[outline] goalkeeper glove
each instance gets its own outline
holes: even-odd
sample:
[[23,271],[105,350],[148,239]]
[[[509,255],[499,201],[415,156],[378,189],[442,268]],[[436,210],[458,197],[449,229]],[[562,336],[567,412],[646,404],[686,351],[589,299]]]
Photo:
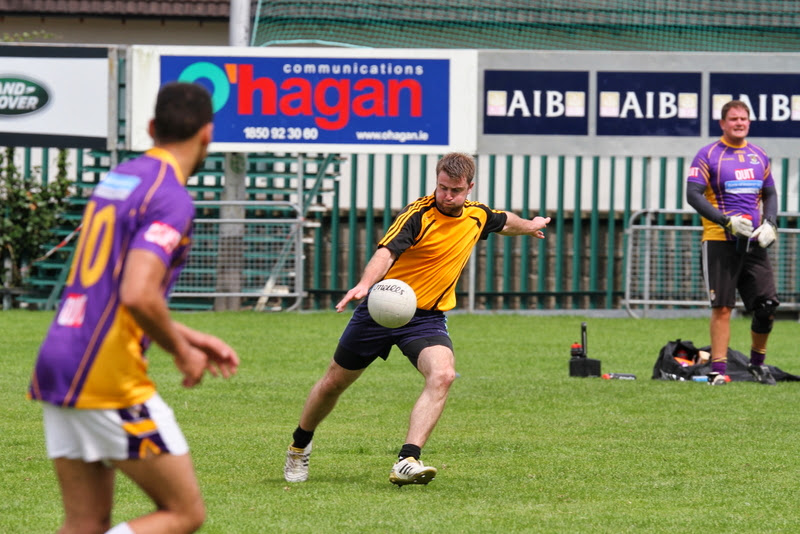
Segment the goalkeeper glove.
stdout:
[[740,216],[734,216],[727,218],[723,225],[731,234],[737,237],[751,237],[753,233],[753,227],[752,222],[750,219]]
[[776,226],[770,221],[766,220],[752,233],[752,237],[757,237],[759,245],[763,248],[767,248],[775,241],[777,236],[776,231]]

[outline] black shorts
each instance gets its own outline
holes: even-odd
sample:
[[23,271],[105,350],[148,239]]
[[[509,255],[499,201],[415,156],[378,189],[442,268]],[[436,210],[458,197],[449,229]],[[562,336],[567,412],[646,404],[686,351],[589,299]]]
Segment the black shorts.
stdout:
[[416,367],[420,352],[426,347],[439,345],[448,347],[452,352],[453,346],[448,332],[445,313],[438,311],[418,310],[407,325],[397,328],[387,328],[377,324],[370,316],[367,307],[367,298],[356,309],[341,337],[334,356],[336,363],[348,370],[358,370],[366,368],[378,357],[387,358],[393,345],[397,345],[412,364]]
[[746,252],[739,252],[735,241],[704,241],[702,248],[702,264],[711,307],[736,307],[736,290],[738,290],[747,311],[751,311],[758,302],[768,299],[778,302],[773,273],[767,250],[752,242]]

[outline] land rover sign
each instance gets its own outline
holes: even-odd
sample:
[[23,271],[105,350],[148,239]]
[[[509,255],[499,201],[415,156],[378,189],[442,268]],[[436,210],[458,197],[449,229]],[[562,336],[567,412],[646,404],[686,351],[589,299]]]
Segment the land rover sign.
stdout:
[[119,106],[117,98],[117,48],[81,46],[51,46],[8,43],[0,45],[0,146],[86,148],[106,150],[117,145],[115,124]]
[[47,89],[42,85],[32,80],[19,77],[4,77],[0,74],[0,116],[19,115],[32,113],[41,109],[46,106],[50,98]]

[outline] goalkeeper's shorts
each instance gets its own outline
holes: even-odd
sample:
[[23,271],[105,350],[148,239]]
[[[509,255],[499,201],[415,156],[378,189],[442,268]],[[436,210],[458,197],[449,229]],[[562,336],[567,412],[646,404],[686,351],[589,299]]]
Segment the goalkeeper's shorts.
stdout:
[[751,243],[745,254],[737,250],[736,241],[704,241],[702,248],[702,262],[704,278],[710,301],[711,307],[728,307],[732,308],[736,306],[736,290],[738,290],[747,311],[752,310],[755,304],[765,299],[778,301],[772,266],[766,249],[762,248],[755,242]]

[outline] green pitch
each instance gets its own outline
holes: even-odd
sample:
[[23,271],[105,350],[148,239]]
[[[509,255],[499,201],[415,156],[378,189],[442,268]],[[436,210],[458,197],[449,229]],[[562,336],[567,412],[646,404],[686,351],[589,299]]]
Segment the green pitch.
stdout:
[[[437,478],[428,486],[393,487],[387,477],[405,433],[409,411],[421,388],[421,378],[395,348],[387,362],[377,361],[347,393],[316,434],[308,483],[289,485],[282,478],[284,453],[308,390],[325,369],[349,313],[260,313],[179,314],[180,321],[223,337],[237,349],[243,361],[239,375],[230,381],[207,378],[198,389],[184,390],[169,357],[159,349],[150,351],[151,371],[165,400],[173,407],[190,444],[208,509],[205,533],[318,533],[665,532],[791,532],[797,529],[799,457],[796,453],[800,413],[797,406],[800,383],[779,383],[775,388],[746,383],[713,388],[703,384],[654,381],[649,378],[660,347],[673,338],[691,339],[699,346],[708,344],[707,319],[653,320],[454,314],[449,319],[460,376],[453,386],[445,413],[423,453],[423,461],[440,469]],[[46,533],[55,531],[62,518],[56,478],[45,452],[38,405],[23,398],[35,355],[52,313],[15,311],[0,313],[3,371],[0,375],[0,481],[0,532]],[[589,356],[601,360],[603,372],[636,373],[638,381],[617,381],[568,377],[569,348],[579,338],[581,321],[588,322]],[[800,375],[797,347],[800,323],[779,320],[771,337],[767,363]],[[118,477],[114,523],[148,512],[151,504],[122,476]],[[747,353],[749,319],[734,319],[731,347]]]

